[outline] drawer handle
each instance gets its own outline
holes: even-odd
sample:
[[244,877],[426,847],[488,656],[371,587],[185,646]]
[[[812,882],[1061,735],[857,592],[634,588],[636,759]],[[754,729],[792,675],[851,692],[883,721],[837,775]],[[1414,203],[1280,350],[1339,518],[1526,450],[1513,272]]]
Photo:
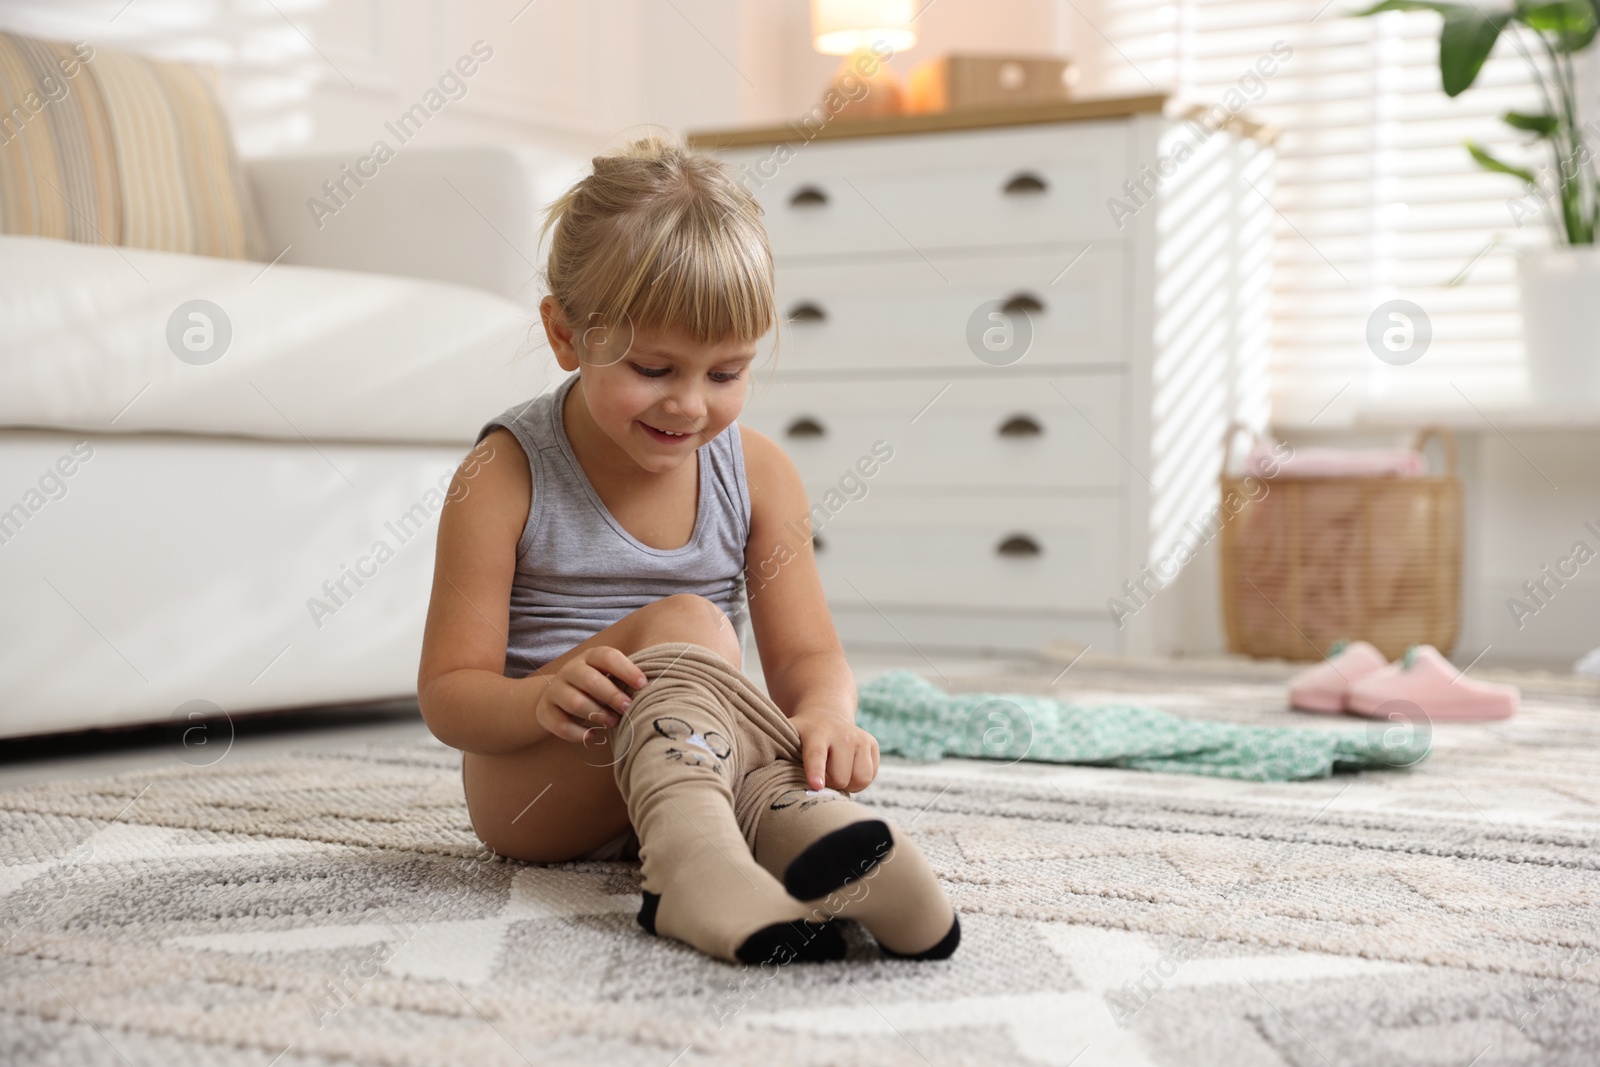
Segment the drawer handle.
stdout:
[[828,203],[828,197],[825,191],[815,185],[806,185],[796,190],[791,196],[789,202],[791,207],[800,208],[823,206]]
[[1029,195],[1045,193],[1048,189],[1048,184],[1043,177],[1034,172],[1024,171],[1016,174],[1006,183],[1003,190],[1006,195]]
[[786,430],[786,436],[793,438],[804,438],[821,437],[825,435],[825,430],[820,422],[810,416],[801,416],[790,423]]
[[996,548],[998,554],[1005,557],[1035,557],[1042,554],[1042,549],[1038,542],[1026,534],[1014,534],[1005,538]]
[[790,322],[818,322],[825,321],[827,317],[826,312],[817,304],[810,302],[802,302],[791,308],[788,317]]
[[1030,416],[1024,414],[1011,416],[999,427],[998,434],[1003,437],[1030,437],[1043,435],[1043,428],[1040,423]]
[[1023,292],[1012,295],[1002,305],[1002,311],[1011,314],[1019,313],[1036,314],[1044,310],[1044,305],[1039,298],[1029,293]]

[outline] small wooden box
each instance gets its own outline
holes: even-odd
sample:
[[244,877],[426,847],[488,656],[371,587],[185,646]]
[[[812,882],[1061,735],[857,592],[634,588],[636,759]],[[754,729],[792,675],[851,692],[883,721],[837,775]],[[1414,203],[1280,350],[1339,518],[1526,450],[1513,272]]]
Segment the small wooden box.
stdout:
[[1070,60],[1060,57],[952,54],[927,61],[912,69],[909,76],[909,112],[919,114],[985,109],[1068,100],[1078,72]]

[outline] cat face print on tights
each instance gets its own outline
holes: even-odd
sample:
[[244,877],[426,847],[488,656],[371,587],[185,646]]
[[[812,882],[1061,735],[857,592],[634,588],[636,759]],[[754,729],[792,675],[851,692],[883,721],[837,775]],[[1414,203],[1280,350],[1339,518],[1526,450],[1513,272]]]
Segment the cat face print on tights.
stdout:
[[691,766],[706,767],[718,774],[722,773],[722,763],[731,755],[731,744],[721,735],[713,731],[698,733],[684,720],[674,717],[664,717],[654,720],[654,730],[670,740],[682,743],[666,748],[664,758],[683,762]]

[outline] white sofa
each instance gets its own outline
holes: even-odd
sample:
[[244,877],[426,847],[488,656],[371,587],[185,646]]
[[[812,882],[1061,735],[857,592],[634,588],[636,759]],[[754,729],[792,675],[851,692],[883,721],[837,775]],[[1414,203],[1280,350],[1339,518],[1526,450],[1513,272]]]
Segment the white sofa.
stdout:
[[[538,209],[584,170],[581,161],[523,150],[461,149],[401,153],[318,229],[305,203],[346,159],[318,155],[246,164],[276,264],[235,261],[28,237],[0,237],[0,737],[164,721],[211,705],[228,714],[413,695],[439,507],[450,475],[486,418],[544,390],[559,374],[538,330],[536,256]],[[232,339],[213,361],[220,324],[212,323],[212,351],[178,358],[168,336],[175,310],[194,299],[222,308]],[[203,322],[179,315],[175,334]]]

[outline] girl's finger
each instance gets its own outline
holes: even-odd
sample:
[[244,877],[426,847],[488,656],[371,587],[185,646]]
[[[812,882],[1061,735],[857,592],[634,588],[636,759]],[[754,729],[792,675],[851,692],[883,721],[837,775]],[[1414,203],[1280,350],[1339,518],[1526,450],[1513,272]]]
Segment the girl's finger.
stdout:
[[[632,702],[618,687],[611,677],[592,665],[585,665],[575,670],[572,684],[589,698],[596,707],[613,714],[607,720],[619,718]],[[585,708],[584,713],[586,718],[592,709]]]
[[585,695],[575,700],[572,706],[563,708],[575,721],[579,721],[585,726],[611,727],[620,721],[620,716],[614,711]]
[[826,784],[836,789],[845,790],[849,788],[855,753],[848,746],[840,744],[832,747],[828,756],[828,775]]
[[612,725],[612,719],[619,718],[611,710],[593,699],[589,694],[571,682],[567,682],[565,686],[560,688],[553,699],[557,708],[584,727]]
[[803,740],[802,762],[809,789],[822,789],[826,784],[825,778],[827,766],[828,748],[824,741]]
[[870,784],[874,776],[873,763],[873,758],[870,745],[862,744],[856,751],[854,770],[854,777],[850,784],[849,792],[858,792]]
[[551,734],[563,740],[574,742],[581,742],[586,730],[593,727],[593,723],[582,723],[572,717],[553,696],[552,702],[560,715],[560,720],[551,730]]
[[643,672],[635,665],[618,649],[611,647],[597,649],[591,664],[608,673],[631,688],[637,689],[646,684],[647,679]]
[[604,724],[573,718],[571,720],[574,730],[574,741],[581,744],[588,744],[593,734],[592,740],[601,741],[605,740],[605,733]]

